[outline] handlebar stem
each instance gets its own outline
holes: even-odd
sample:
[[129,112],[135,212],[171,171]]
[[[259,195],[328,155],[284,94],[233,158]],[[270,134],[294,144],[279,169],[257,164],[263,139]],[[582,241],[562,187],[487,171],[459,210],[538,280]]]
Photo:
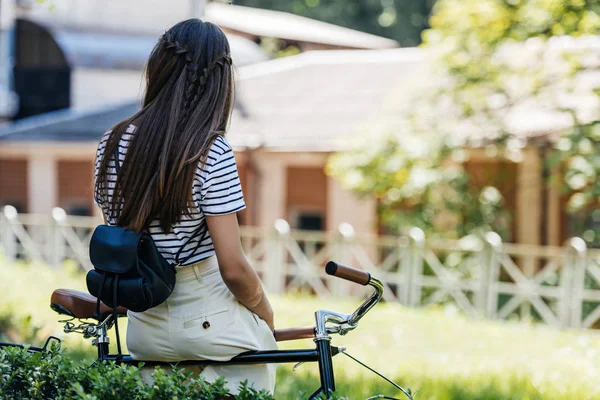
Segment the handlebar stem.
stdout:
[[358,308],[351,316],[347,323],[350,325],[356,325],[361,318],[372,308],[379,302],[383,295],[384,288],[382,283],[378,279],[371,277],[367,285],[373,286],[374,290],[373,294],[362,304]]
[[[315,336],[315,340],[330,340],[329,333],[336,333],[343,335],[357,327],[359,320],[363,318],[365,314],[381,300],[384,288],[382,283],[378,279],[371,277],[368,284],[374,288],[372,295],[355,310],[351,315],[327,310],[320,310],[315,313],[316,325]],[[334,327],[326,326],[328,322],[338,325]]]
[[[351,317],[351,315],[327,310],[320,310],[315,313],[316,324],[315,339],[320,340],[329,339],[329,332],[326,324],[330,322],[334,323],[339,325],[346,324]],[[350,328],[354,330],[354,327]]]

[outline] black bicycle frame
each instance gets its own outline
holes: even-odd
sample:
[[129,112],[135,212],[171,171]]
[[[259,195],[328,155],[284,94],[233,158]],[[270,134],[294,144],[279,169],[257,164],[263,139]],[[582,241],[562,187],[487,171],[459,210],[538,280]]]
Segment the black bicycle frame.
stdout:
[[[128,355],[106,355],[103,360],[99,359],[98,361],[113,361],[119,364],[127,364],[136,365],[143,362],[146,365],[151,366],[175,364],[179,366],[196,365],[206,366],[213,365],[239,365],[256,364],[279,363],[294,363],[319,362],[321,358],[320,353],[318,349],[300,349],[296,350],[251,351],[242,353],[228,361],[194,360],[189,360],[173,363],[152,361],[134,360]],[[330,358],[342,352],[342,348],[332,347],[330,353]]]
[[[331,347],[329,340],[321,340],[315,339],[316,349],[273,350],[269,351],[250,351],[242,353],[229,361],[189,360],[173,363],[152,361],[134,360],[128,355],[117,355],[109,353],[109,342],[107,336],[101,336],[96,343],[98,350],[98,358],[95,362],[114,362],[118,364],[132,365],[136,366],[143,362],[146,366],[175,365],[181,366],[192,365],[196,366],[223,365],[243,365],[281,363],[299,363],[318,362],[321,379],[321,387],[310,396],[309,400],[315,399],[323,393],[329,398],[331,392],[335,391],[334,376],[332,357],[344,351],[343,347]],[[6,347],[27,348],[29,352],[43,352],[47,350],[49,344],[52,340],[61,341],[57,338],[51,336],[43,347],[28,346],[17,344],[0,342],[0,348]]]
[[30,352],[41,352],[46,350],[43,348],[38,347],[34,346],[28,346],[21,344],[8,343],[4,342],[0,342],[0,348],[4,348],[11,347],[22,349],[26,349]]
[[109,346],[108,342],[98,343],[98,361],[111,361],[117,364],[136,365],[143,362],[146,366],[169,365],[176,365],[180,366],[193,365],[207,366],[212,365],[241,365],[281,363],[296,363],[317,362],[319,365],[319,369],[321,377],[321,387],[309,397],[310,400],[315,399],[322,393],[326,393],[326,398],[330,398],[330,393],[335,392],[334,375],[332,357],[343,351],[344,347],[331,347],[329,341],[324,341],[314,340],[317,344],[315,349],[274,350],[268,351],[253,351],[245,352],[235,357],[228,361],[194,360],[189,360],[173,363],[152,361],[134,360],[128,355],[115,355],[109,354]]
[[27,349],[31,353],[44,352],[48,349],[52,342],[55,342],[60,345],[61,339],[53,336],[49,336],[45,343],[43,347],[29,346],[30,345],[18,344],[12,343],[0,342],[0,348],[4,348],[11,347],[22,349]]
[[[316,324],[314,341],[316,345],[314,349],[259,351],[251,351],[243,353],[228,361],[191,360],[174,363],[134,360],[128,355],[111,355],[107,331],[112,325],[111,316],[96,327],[94,343],[98,350],[98,358],[96,362],[112,361],[118,364],[137,365],[142,362],[147,366],[162,365],[198,365],[202,366],[215,365],[241,365],[279,363],[294,363],[317,362],[319,367],[320,377],[320,387],[308,399],[312,400],[323,394],[327,400],[331,398],[331,393],[335,391],[335,382],[332,358],[346,348],[331,346],[331,333],[344,334],[356,328],[360,319],[383,297],[383,286],[381,282],[367,274],[368,281],[364,283],[357,281],[346,271],[351,268],[340,266],[346,270],[345,274],[340,274],[343,278],[373,287],[375,292],[352,314],[344,314],[326,310],[320,310],[315,313]],[[52,340],[61,341],[55,337],[50,337],[43,348],[29,347],[30,352],[46,351],[47,347]],[[25,347],[22,345],[0,343],[0,348],[8,346]],[[336,275],[337,266],[332,272],[326,271],[331,275]],[[333,327],[326,326],[327,323],[335,323]]]

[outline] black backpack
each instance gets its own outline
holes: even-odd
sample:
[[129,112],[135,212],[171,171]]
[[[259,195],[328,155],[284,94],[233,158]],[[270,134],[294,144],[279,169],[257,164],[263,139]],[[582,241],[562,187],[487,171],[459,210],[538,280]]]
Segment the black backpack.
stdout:
[[[194,232],[176,254],[174,265],[170,264],[159,252],[154,241],[150,235],[144,232],[139,233],[117,226],[101,225],[96,227],[90,242],[90,259],[94,268],[87,273],[86,282],[89,293],[97,298],[97,316],[99,319],[100,301],[113,308],[113,315],[116,328],[118,349],[121,354],[116,311],[118,306],[122,306],[134,312],[142,312],[161,304],[167,299],[174,289],[176,277],[176,266],[186,263],[199,249],[208,231],[205,219],[201,224]],[[204,229],[202,237],[198,241],[194,250],[183,260],[178,259],[184,248]],[[118,159],[115,154],[115,160],[118,174]]]

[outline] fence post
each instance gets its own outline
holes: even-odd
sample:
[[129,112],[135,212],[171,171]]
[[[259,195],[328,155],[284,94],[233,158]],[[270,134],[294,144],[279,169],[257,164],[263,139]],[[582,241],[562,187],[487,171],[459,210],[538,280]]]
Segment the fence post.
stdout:
[[561,302],[561,310],[565,325],[574,328],[579,328],[582,326],[583,294],[585,287],[586,259],[587,247],[585,241],[577,236],[568,240],[565,255],[565,264],[563,270],[564,278],[561,282],[561,287],[564,283],[563,290],[563,298]]
[[62,233],[62,229],[65,225],[67,215],[65,210],[58,207],[54,207],[51,214],[52,218],[52,223],[50,227],[49,238],[48,242],[50,247],[48,250],[48,259],[51,265],[57,268],[61,266],[66,254],[66,248],[65,239]]
[[17,257],[18,249],[17,237],[11,225],[17,223],[18,213],[15,207],[8,205],[3,208],[2,225],[3,225],[2,240],[5,256],[7,263],[11,264],[15,262]]
[[410,276],[407,281],[410,285],[409,305],[415,307],[419,306],[421,301],[423,268],[425,245],[425,233],[420,228],[414,227],[409,230],[409,251],[410,257],[409,270]]
[[481,268],[480,285],[477,300],[477,307],[482,316],[491,319],[496,318],[497,308],[497,294],[494,286],[499,277],[500,266],[500,262],[499,258],[501,254],[502,238],[495,232],[488,232],[485,236],[483,251],[482,250],[483,260]]
[[398,296],[397,296],[401,304],[406,305],[410,305],[411,288],[413,284],[411,270],[412,272],[412,248],[411,244],[412,242],[410,238],[406,236],[399,236],[396,249],[398,253],[398,269],[397,274]]
[[[528,254],[519,257],[520,263],[521,261],[520,267],[528,282],[532,282],[531,281],[535,275],[537,267],[538,257],[534,255]],[[533,321],[532,311],[533,309],[531,301],[531,293],[529,293],[529,290],[521,290],[521,296],[525,294],[525,298],[520,307],[520,311],[521,313],[520,318],[522,321],[531,322]]]
[[266,286],[270,293],[277,294],[283,294],[286,282],[286,270],[287,258],[285,255],[284,241],[290,230],[289,224],[284,219],[277,219],[274,224],[273,228],[268,233],[266,254],[267,260],[267,268],[264,269],[264,281]]

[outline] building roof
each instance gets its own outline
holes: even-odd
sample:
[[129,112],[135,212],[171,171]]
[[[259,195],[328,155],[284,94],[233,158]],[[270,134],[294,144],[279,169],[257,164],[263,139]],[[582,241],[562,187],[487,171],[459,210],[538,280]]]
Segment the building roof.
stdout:
[[[85,0],[54,0],[45,4],[36,1],[27,9],[20,9],[18,13],[19,17],[32,18],[54,24],[69,25],[85,29],[121,31],[126,30],[156,37],[177,22],[192,17],[192,2],[188,0],[156,0],[152,1],[144,0]],[[283,12],[211,2],[206,5],[204,19],[209,20],[223,27],[253,36],[266,36],[296,41],[362,49],[380,49],[400,46],[396,41],[389,39]]]
[[[78,67],[139,70],[143,69],[150,53],[157,42],[158,35],[138,34],[127,32],[82,30],[70,27],[54,25],[48,28],[63,51],[71,66]],[[227,34],[232,56],[235,65],[239,67],[268,60],[269,58],[258,44],[246,38],[233,34]]]
[[[384,100],[395,89],[401,89],[401,84],[413,78],[419,69],[420,51],[414,48],[408,49],[347,51],[317,51],[240,68],[237,98],[229,133],[229,140],[235,148],[261,147],[279,151],[332,151],[343,147],[345,139],[373,122],[395,117],[382,114]],[[108,128],[136,112],[138,101],[98,110],[86,111],[60,111],[32,117],[0,126],[0,141],[97,141]]]
[[[416,47],[382,50],[343,50],[307,52],[299,55],[246,66],[239,69],[238,93],[228,136],[235,149],[260,148],[271,151],[338,151],[347,148],[351,138],[358,134],[370,135],[376,132],[398,132],[404,120],[403,110],[410,105],[411,92],[422,88],[423,83],[433,80],[425,51]],[[135,112],[135,103],[84,113],[62,112],[29,118],[0,128],[0,141],[49,140],[84,140],[97,141],[106,129]],[[516,134],[529,138],[548,135],[566,128],[553,119],[554,127],[548,127],[549,116],[537,104],[529,108],[527,113],[519,112]],[[578,98],[572,100],[597,113],[598,108],[592,107]],[[586,84],[597,80],[600,76],[594,75],[592,80],[584,80]],[[555,119],[562,116],[554,114]]]
[[284,12],[212,2],[206,6],[206,19],[224,28],[246,33],[258,37],[273,37],[292,41],[325,44],[335,46],[358,49],[383,49],[400,47],[397,41],[351,29]]
[[106,131],[119,122],[135,114],[139,109],[139,101],[88,111],[81,111],[69,109],[51,112],[22,119],[15,122],[0,125],[0,142],[57,142],[81,142],[98,141]]
[[236,110],[233,115],[229,136],[233,145],[241,147],[259,147],[280,151],[330,151],[344,149],[353,135],[371,131],[374,124],[383,124],[387,127],[392,127],[401,119],[397,112],[386,108],[389,97],[401,96],[422,73],[423,52],[416,48],[381,50],[316,51],[246,67],[240,70],[240,84],[237,96],[245,111],[244,117]]

